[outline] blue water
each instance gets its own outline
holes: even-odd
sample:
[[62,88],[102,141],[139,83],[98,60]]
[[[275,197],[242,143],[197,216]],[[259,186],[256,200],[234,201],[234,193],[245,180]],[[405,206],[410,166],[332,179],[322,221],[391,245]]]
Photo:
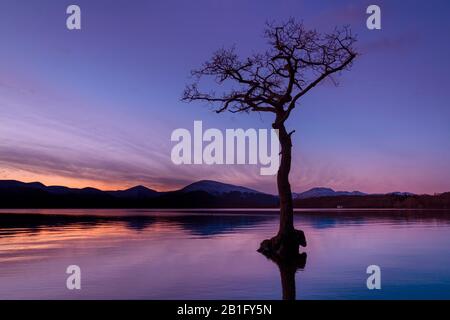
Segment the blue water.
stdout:
[[[251,210],[246,212],[232,211],[191,211],[187,212],[132,210],[0,210],[0,299],[281,299],[283,290],[294,290],[297,299],[450,299],[450,213],[441,211],[302,211],[297,213],[295,221],[297,227],[305,232],[308,242],[306,264],[294,274],[288,286],[282,287],[280,267],[256,251],[260,241],[273,235],[277,230],[278,218],[275,212]],[[67,290],[66,285],[66,267],[77,264],[81,269],[81,290]],[[368,265],[378,265],[381,270],[381,290],[369,290],[366,285]]]

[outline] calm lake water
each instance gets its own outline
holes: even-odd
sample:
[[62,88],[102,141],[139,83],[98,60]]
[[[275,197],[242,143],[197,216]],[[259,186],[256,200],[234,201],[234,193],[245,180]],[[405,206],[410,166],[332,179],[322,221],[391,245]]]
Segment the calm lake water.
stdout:
[[[192,211],[188,212],[131,210],[0,210],[0,299],[281,299],[283,290],[294,290],[297,299],[450,299],[450,213],[441,211],[300,211],[296,216],[296,227],[305,231],[308,242],[307,258],[303,269],[287,271],[257,252],[260,241],[273,235],[277,231],[278,217],[274,211]],[[66,290],[66,268],[70,265],[77,265],[81,267],[82,290]],[[377,264],[381,269],[382,290],[368,290],[366,286],[366,267]],[[289,282],[282,288],[281,275]]]

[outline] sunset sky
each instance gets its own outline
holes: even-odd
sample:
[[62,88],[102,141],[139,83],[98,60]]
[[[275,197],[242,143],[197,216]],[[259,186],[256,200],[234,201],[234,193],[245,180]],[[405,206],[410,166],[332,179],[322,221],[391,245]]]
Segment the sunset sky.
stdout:
[[[193,129],[193,120],[202,120],[205,128],[271,128],[272,115],[216,114],[202,103],[187,104],[180,101],[185,84],[190,83],[189,71],[199,66],[217,49],[234,45],[242,55],[264,50],[263,27],[267,20],[283,21],[293,17],[320,31],[332,31],[335,26],[350,25],[358,38],[357,48],[361,53],[351,71],[341,74],[338,88],[328,83],[312,90],[298,106],[287,125],[295,130],[291,182],[294,191],[302,191],[318,186],[367,192],[408,191],[418,193],[432,193],[450,191],[450,6],[450,1],[393,1],[209,0],[132,0],[43,0],[37,1],[1,0],[0,8],[0,178],[77,187],[93,186],[103,189],[120,189],[140,184],[159,190],[172,190],[201,179],[208,179],[241,185],[272,193],[276,192],[275,176],[263,177],[259,175],[259,166],[175,166],[170,159],[172,130],[179,128]],[[82,9],[82,31],[68,31],[65,24],[67,7],[77,3]],[[369,31],[366,27],[366,9],[369,4],[378,4],[382,10],[382,30]]]

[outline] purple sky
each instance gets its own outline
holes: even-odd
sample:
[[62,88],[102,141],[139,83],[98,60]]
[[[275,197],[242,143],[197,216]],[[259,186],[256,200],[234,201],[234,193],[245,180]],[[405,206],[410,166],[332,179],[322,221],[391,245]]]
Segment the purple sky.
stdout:
[[[265,48],[262,32],[266,20],[286,20],[291,16],[320,31],[331,31],[334,27],[349,24],[360,39],[357,46],[361,54],[351,71],[341,75],[339,88],[326,83],[310,92],[293,113],[288,126],[295,129],[293,167],[291,182],[295,191],[302,191],[315,186],[328,186],[336,189],[372,192],[408,191],[419,193],[450,191],[450,82],[449,1],[316,1],[198,0],[194,1],[54,0],[27,1],[23,0],[2,0],[0,4],[0,179],[39,180],[45,183],[113,189],[141,184],[161,190],[173,189],[200,179],[210,179],[243,185],[269,192],[276,192],[275,177],[260,177],[258,166],[174,166],[170,159],[170,133],[177,128],[192,128],[194,120],[203,120],[204,127],[231,128],[270,128],[271,115],[252,115],[215,114],[202,104],[186,104],[179,101],[190,70],[199,66],[219,47],[234,45],[244,54]],[[65,26],[66,6],[77,3],[82,9],[82,31],[68,31]],[[369,31],[365,26],[367,5],[376,3],[382,8],[382,31]]]

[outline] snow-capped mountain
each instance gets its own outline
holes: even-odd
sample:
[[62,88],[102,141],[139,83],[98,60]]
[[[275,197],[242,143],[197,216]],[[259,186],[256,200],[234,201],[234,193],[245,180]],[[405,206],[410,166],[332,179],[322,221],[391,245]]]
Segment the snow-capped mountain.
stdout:
[[356,191],[348,192],[350,191],[334,191],[334,190],[330,188],[319,187],[317,188],[313,188],[307,191],[300,193],[294,193],[293,195],[294,199],[299,199],[314,198],[323,197],[344,196],[363,196],[368,194],[362,192]]
[[220,195],[233,192],[237,192],[249,194],[262,194],[261,192],[248,188],[219,182],[215,181],[207,180],[203,180],[191,184],[179,190],[184,193],[198,191],[203,191],[215,195]]

